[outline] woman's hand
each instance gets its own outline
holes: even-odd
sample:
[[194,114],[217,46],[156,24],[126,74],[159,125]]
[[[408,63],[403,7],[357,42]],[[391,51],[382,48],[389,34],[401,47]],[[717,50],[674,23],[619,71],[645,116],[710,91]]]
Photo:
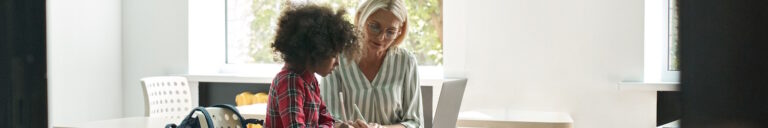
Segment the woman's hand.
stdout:
[[376,127],[371,127],[368,122],[367,124],[365,121],[361,120],[357,119],[359,120],[357,120],[353,122],[353,126],[357,128],[378,128]]
[[347,122],[337,123],[333,126],[336,128],[359,128],[355,126],[356,124],[356,123],[349,121]]
[[369,123],[367,124],[368,128],[386,128],[381,125],[377,123]]
[[359,119],[355,121],[350,121],[353,127],[358,128],[369,128],[366,122],[362,120],[359,120]]
[[387,128],[377,123],[366,123],[365,121],[361,120],[356,120],[353,124],[354,127],[357,128]]

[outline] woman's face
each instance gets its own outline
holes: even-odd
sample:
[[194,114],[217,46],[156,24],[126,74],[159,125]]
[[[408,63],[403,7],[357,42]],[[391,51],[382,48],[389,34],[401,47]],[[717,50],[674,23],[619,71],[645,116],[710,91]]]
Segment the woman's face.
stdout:
[[331,73],[333,70],[338,64],[337,56],[336,58],[335,56],[331,58],[323,61],[318,64],[316,68],[315,66],[314,72],[324,77]]
[[378,52],[382,51],[386,51],[398,36],[401,36],[400,27],[402,26],[402,22],[390,11],[380,9],[370,15],[364,24],[365,26],[365,34],[366,48],[369,50],[373,50]]

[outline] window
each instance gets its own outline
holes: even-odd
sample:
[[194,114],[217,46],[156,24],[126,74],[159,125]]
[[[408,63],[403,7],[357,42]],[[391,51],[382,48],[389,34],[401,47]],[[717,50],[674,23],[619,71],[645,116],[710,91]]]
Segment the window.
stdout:
[[679,71],[679,65],[678,52],[677,48],[679,39],[678,36],[678,23],[679,25],[678,18],[679,20],[678,13],[678,7],[677,0],[669,0],[668,3],[668,19],[667,17],[668,25],[668,38],[667,45],[668,43],[667,66],[667,70],[670,71]]
[[[279,62],[270,47],[270,43],[273,38],[277,24],[277,20],[283,7],[290,4],[296,0],[287,1],[283,0],[226,0],[226,64],[274,64]],[[400,46],[414,53],[420,66],[438,66],[442,65],[443,56],[442,41],[442,0],[406,0],[406,4],[409,12],[409,29],[406,40]],[[353,15],[357,8],[358,0],[319,0],[314,2],[321,4],[326,4],[331,5],[334,9],[345,8],[348,14],[348,20],[353,19]]]
[[677,0],[646,0],[644,8],[644,68],[644,82],[679,82],[679,65],[677,45],[678,43],[678,31]]

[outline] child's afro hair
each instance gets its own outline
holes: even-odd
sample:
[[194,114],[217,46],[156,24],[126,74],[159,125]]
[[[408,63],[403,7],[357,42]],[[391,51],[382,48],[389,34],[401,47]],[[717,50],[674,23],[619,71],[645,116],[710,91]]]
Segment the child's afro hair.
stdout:
[[347,13],[343,10],[339,10],[335,12],[329,7],[310,4],[294,7],[290,7],[284,10],[278,22],[278,26],[274,40],[271,46],[281,59],[285,62],[291,64],[292,69],[303,70],[309,66],[317,66],[316,64],[343,53],[345,58],[354,59],[358,58],[362,46],[358,43],[359,35],[359,31],[355,29],[353,25],[343,17]]

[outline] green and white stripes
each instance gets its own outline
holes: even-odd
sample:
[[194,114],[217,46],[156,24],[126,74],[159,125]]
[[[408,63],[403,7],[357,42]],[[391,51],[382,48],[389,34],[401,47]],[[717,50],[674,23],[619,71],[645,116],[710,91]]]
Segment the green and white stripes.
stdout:
[[341,119],[341,109],[339,99],[338,92],[344,92],[345,108],[348,108],[346,112],[349,119],[362,119],[349,108],[353,108],[353,104],[357,104],[362,114],[367,121],[377,123],[384,125],[395,124],[402,124],[408,127],[417,128],[423,125],[422,105],[417,66],[416,61],[412,54],[401,48],[392,48],[388,52],[379,71],[371,83],[370,83],[359,68],[356,62],[350,61],[341,56],[339,65],[331,74],[321,80],[320,85],[322,99],[325,101],[328,110],[336,120]]

